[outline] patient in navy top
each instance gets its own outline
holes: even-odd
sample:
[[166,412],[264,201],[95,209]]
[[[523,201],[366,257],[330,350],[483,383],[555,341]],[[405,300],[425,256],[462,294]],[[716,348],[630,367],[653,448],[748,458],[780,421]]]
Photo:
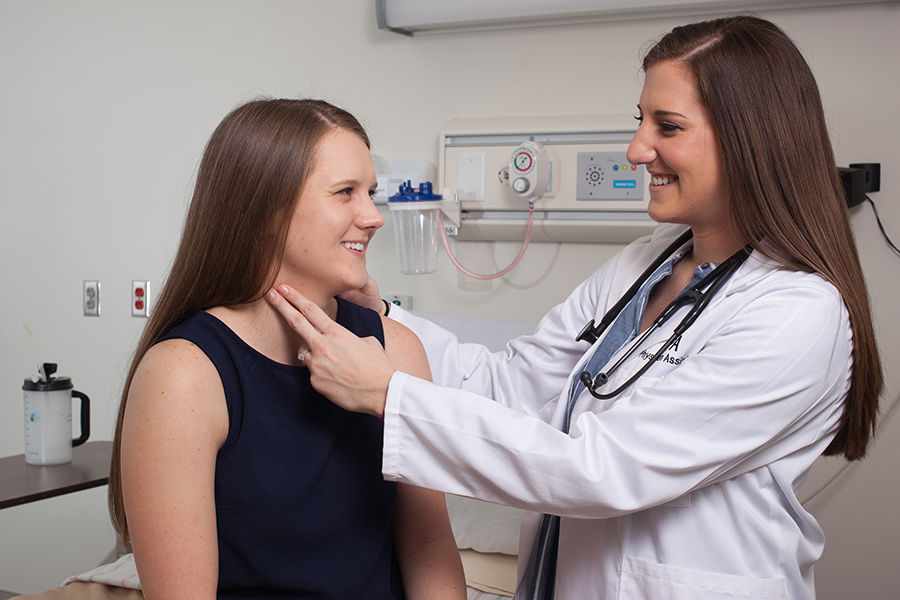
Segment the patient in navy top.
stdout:
[[180,245],[169,276],[146,327],[127,378],[117,420],[110,484],[111,515],[122,541],[130,542],[146,600],[292,598],[462,600],[466,595],[461,565],[441,493],[384,481],[381,475],[382,422],[376,417],[343,411],[313,389],[305,362],[316,358],[307,352],[297,353],[303,342],[264,299],[265,292],[280,282],[299,289],[348,330],[383,346],[396,366],[416,376],[431,378],[422,345],[410,331],[377,313],[338,299],[336,295],[367,285],[366,251],[371,238],[384,221],[371,199],[377,184],[366,133],[352,115],[324,101],[261,99],[237,107],[221,122],[206,145]]

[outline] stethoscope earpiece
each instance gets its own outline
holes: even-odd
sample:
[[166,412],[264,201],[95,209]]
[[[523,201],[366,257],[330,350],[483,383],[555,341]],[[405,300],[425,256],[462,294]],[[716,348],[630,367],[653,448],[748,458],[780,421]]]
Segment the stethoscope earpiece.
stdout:
[[593,379],[591,375],[588,371],[582,371],[579,378],[581,382],[586,388],[590,389],[593,384]]
[[597,374],[596,377],[592,377],[588,371],[583,371],[579,377],[580,380],[590,391],[605,385],[608,380],[608,375],[602,372]]

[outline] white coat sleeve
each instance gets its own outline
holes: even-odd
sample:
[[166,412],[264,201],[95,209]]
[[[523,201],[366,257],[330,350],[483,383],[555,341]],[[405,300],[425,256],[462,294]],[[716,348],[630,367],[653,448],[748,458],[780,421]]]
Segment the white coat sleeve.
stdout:
[[609,263],[574,290],[565,302],[555,307],[541,320],[533,334],[510,341],[505,352],[493,353],[482,345],[459,342],[454,334],[427,320],[404,311],[392,309],[391,317],[411,329],[420,339],[425,347],[435,385],[460,389],[490,398],[514,410],[548,420],[574,366],[590,347],[588,343],[575,341],[576,336],[588,320],[596,318],[603,302],[602,295],[608,293],[602,285],[606,272],[614,267]]
[[579,518],[606,518],[657,506],[706,485],[747,472],[812,446],[824,448],[833,436],[849,384],[851,342],[848,316],[836,291],[828,285],[794,285],[723,305],[718,316],[711,308],[694,324],[695,334],[704,338],[703,347],[661,378],[644,380],[630,395],[601,412],[586,411],[576,417],[569,435],[473,393],[448,389],[398,373],[390,384],[386,409],[383,467],[385,478],[528,509]]

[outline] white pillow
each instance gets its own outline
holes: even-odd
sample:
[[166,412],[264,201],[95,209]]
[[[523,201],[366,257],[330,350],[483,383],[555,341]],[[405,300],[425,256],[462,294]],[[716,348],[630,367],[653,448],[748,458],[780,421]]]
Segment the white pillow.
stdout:
[[516,555],[518,551],[521,510],[445,493],[451,525],[459,549],[474,549],[479,552],[492,552]]
[[473,596],[479,598],[495,598],[499,596],[510,597],[514,596],[517,578],[517,556],[498,553],[483,553],[468,549],[460,549],[459,553],[466,579],[466,585],[491,596]]

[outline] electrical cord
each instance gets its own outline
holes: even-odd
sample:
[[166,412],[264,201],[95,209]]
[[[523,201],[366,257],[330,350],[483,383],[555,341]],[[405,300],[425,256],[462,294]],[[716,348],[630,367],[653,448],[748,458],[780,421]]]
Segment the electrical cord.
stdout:
[[887,234],[884,228],[875,204],[873,200],[866,194],[865,199],[871,204],[876,220],[877,224],[882,234],[886,241],[893,250],[899,254],[900,254],[900,250],[891,240]]

